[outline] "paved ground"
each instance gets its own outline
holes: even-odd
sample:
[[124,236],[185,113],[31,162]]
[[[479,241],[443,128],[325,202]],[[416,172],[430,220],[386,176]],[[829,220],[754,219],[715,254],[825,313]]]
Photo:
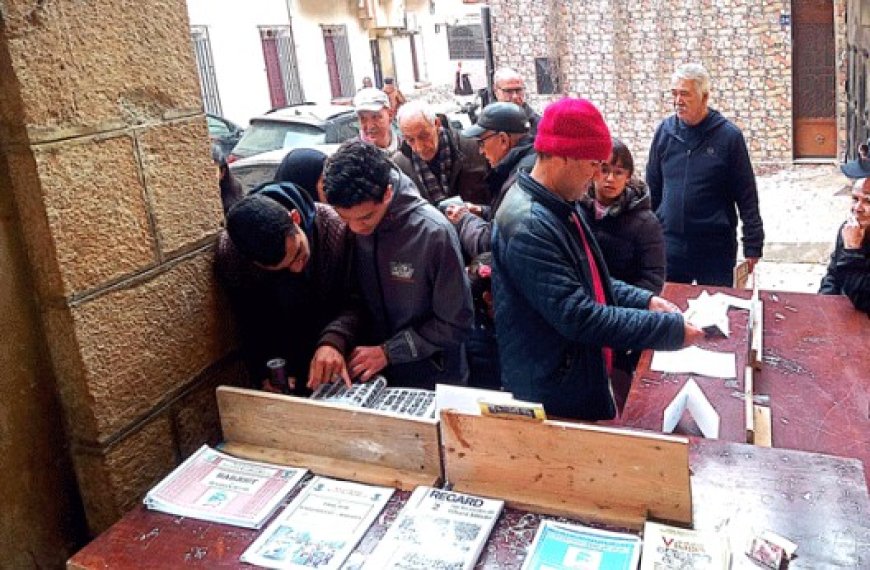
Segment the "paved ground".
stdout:
[[837,229],[847,216],[850,202],[848,180],[840,173],[839,168],[832,165],[797,165],[791,168],[757,178],[761,211],[766,233],[765,254],[758,267],[759,284],[761,288],[802,292],[816,292],[834,244]]

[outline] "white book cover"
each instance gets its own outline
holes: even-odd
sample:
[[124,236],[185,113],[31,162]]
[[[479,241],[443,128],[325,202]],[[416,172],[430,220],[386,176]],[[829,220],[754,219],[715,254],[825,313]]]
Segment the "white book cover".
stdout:
[[212,449],[204,445],[146,494],[144,504],[150,509],[172,514],[249,528],[259,529],[306,473],[307,469],[286,467],[236,458]]
[[276,518],[241,556],[241,561],[276,569],[307,569],[334,570],[340,568],[392,495],[394,489],[318,477],[314,477],[308,485]]
[[521,570],[636,570],[639,562],[642,541],[639,537],[631,534],[606,531],[580,525],[544,520],[539,527]]
[[647,521],[644,527],[643,557],[640,570],[670,570],[674,569],[709,570],[727,570],[730,566],[730,558],[727,540],[714,532],[685,529]]
[[385,570],[389,569],[420,570],[438,569],[469,570],[473,568],[503,508],[503,501],[422,486],[415,489],[406,505],[365,563],[363,570]]

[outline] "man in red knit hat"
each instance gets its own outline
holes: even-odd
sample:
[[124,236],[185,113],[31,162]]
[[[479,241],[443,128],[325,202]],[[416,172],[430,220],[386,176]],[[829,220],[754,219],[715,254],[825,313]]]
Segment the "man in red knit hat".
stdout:
[[495,320],[504,387],[520,399],[541,402],[550,416],[591,420],[612,419],[617,413],[609,378],[613,350],[646,349],[672,350],[695,343],[703,337],[703,331],[686,323],[675,305],[649,292],[610,278],[594,237],[575,203],[586,191],[601,162],[611,158],[611,134],[595,105],[583,99],[565,98],[547,107],[539,124],[535,147],[538,158],[531,172],[521,172],[496,215],[493,237],[493,295],[495,302]]

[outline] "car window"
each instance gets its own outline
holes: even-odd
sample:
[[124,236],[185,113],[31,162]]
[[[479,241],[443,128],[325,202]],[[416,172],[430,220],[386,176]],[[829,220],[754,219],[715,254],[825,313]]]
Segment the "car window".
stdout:
[[207,122],[210,136],[217,137],[229,136],[231,133],[231,131],[226,124],[222,121],[214,117],[207,116]]
[[338,118],[333,121],[333,127],[327,141],[328,144],[339,144],[347,140],[359,137],[359,124],[357,116],[354,113],[347,116]]
[[241,156],[247,156],[281,148],[291,148],[323,144],[326,140],[326,133],[321,127],[300,123],[274,122],[253,122],[232,152]]

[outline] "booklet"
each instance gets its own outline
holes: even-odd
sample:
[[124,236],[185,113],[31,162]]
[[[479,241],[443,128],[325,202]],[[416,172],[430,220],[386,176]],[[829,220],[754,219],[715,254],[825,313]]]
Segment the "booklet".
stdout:
[[323,570],[332,570],[340,568],[372,523],[382,510],[393,493],[393,488],[373,486],[315,476],[308,485],[277,517],[241,556],[241,561],[276,569],[302,569],[317,568]]
[[363,570],[400,569],[438,569],[469,570],[473,568],[503,508],[503,501],[485,498],[424,486],[416,488],[395,521],[365,563]]
[[306,473],[306,469],[285,467],[231,457],[204,445],[145,495],[144,502],[147,508],[171,514],[249,528],[259,529]]
[[571,569],[594,570],[636,570],[640,557],[641,539],[636,535],[601,530],[574,524],[561,523],[550,520],[544,520],[539,527],[521,570],[546,570]]
[[640,570],[661,570],[680,569],[707,570],[728,570],[730,558],[727,542],[724,537],[711,532],[685,529],[648,521],[644,525],[643,556]]
[[438,413],[444,409],[450,409],[460,412],[473,415],[488,415],[500,417],[540,420],[546,419],[546,415],[542,405],[538,403],[528,402],[514,399],[510,392],[443,384],[436,384],[436,408]]
[[342,382],[336,382],[323,384],[317,388],[311,396],[312,399],[333,403],[385,411],[417,417],[434,418],[436,410],[435,399],[435,392],[431,390],[395,387],[391,388],[387,386],[387,380],[379,375],[364,383],[355,383],[350,389]]

